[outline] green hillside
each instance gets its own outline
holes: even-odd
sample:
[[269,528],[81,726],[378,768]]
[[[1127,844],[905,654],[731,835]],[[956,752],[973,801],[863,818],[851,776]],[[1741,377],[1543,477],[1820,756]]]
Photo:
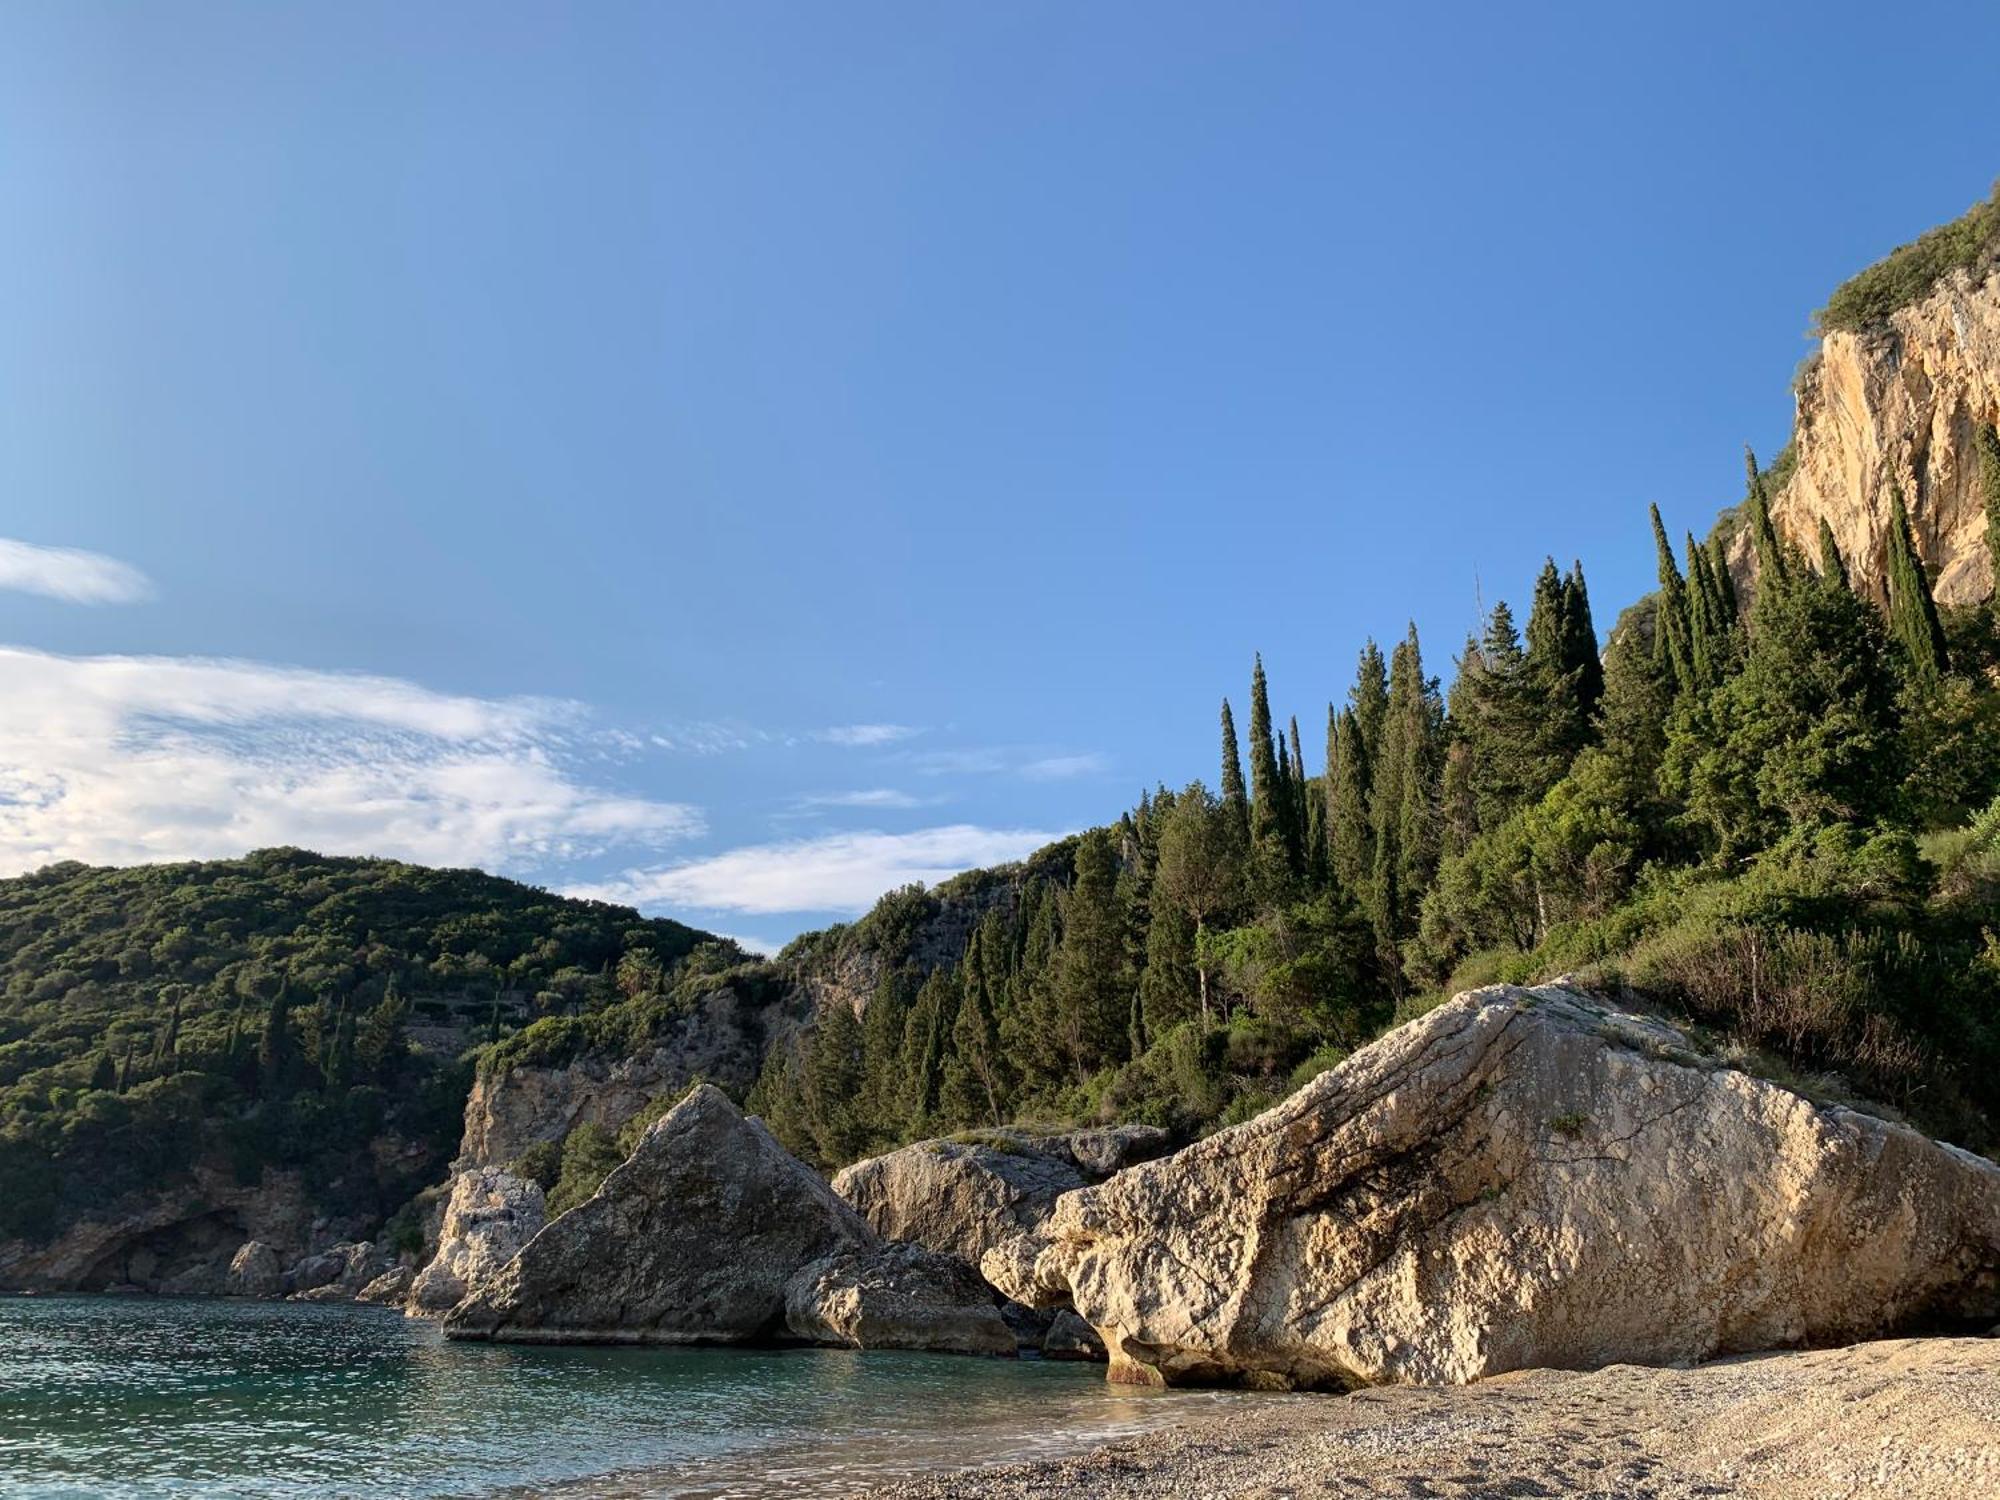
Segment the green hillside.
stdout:
[[[438,1178],[456,1146],[471,1063],[460,1054],[539,1015],[597,1011],[619,1000],[622,985],[655,986],[694,955],[721,968],[743,960],[734,946],[672,921],[646,919],[627,908],[568,899],[482,873],[277,849],[233,860],[104,870],[69,863],[0,883],[0,1234],[39,1236],[73,1215],[187,1170],[197,1161],[223,1162],[249,1182],[267,1165],[299,1168],[331,1208],[380,1215]],[[365,1148],[387,1135],[413,1146],[388,1176]]]

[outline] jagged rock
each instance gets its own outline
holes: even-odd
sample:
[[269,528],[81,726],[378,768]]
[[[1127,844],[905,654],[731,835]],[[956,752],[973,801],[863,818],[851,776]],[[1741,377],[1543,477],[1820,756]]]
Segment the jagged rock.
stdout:
[[592,1198],[550,1223],[507,1264],[477,1284],[444,1321],[447,1338],[552,1342],[676,1343],[751,1339],[774,1331],[785,1314],[787,1285],[803,1266],[839,1250],[874,1248],[875,1236],[814,1172],[785,1152],[760,1122],[744,1117],[718,1088],[702,1084],[649,1128],[628,1160],[609,1175]]
[[988,1249],[1042,1222],[1060,1194],[1106,1177],[1132,1161],[1165,1149],[1166,1133],[1148,1126],[1120,1126],[1055,1135],[1000,1128],[963,1137],[923,1141],[849,1166],[834,1176],[833,1188],[885,1238],[911,1241],[976,1264]]
[[658,1101],[673,1098],[698,1077],[741,1092],[755,1084],[767,1045],[797,1029],[808,1012],[803,995],[788,994],[773,1000],[725,985],[702,997],[665,1037],[634,1055],[586,1053],[558,1066],[529,1065],[479,1074],[467,1100],[457,1171],[487,1166],[507,1168],[533,1145],[561,1140],[579,1125],[593,1124],[612,1134]]
[[491,1166],[464,1171],[455,1179],[443,1219],[436,1256],[413,1280],[408,1305],[413,1314],[439,1314],[458,1304],[476,1281],[500,1269],[543,1228],[545,1212],[541,1186]]
[[1014,1355],[1017,1338],[1002,1317],[990,1287],[963,1260],[904,1242],[880,1247],[843,1250],[805,1266],[786,1287],[786,1325],[795,1336],[814,1342],[868,1349],[916,1349],[987,1355]]
[[1675,1363],[1794,1345],[1844,1342],[1946,1322],[1973,1326],[2000,1313],[2000,1168],[1896,1123],[1811,1101],[1722,1064],[1673,1028],[1556,985],[1530,991],[1501,986],[1467,993],[1372,1044],[1262,1116],[1062,1199],[1040,1230],[988,1253],[981,1270],[1007,1294],[1046,1307],[1067,1298],[1106,1341],[1113,1379],[1152,1384],[1236,1383],[1319,1386],[1385,1382],[1456,1383],[1523,1368]]
[[1104,1362],[1107,1357],[1105,1345],[1094,1329],[1071,1309],[1065,1308],[1056,1311],[1040,1346],[1042,1355],[1049,1359]]
[[303,1300],[334,1300],[353,1297],[380,1274],[387,1264],[386,1257],[371,1242],[343,1242],[315,1255],[302,1258],[283,1277],[288,1296]]
[[398,1265],[390,1268],[366,1283],[355,1295],[355,1301],[388,1306],[400,1306],[407,1301],[415,1275],[409,1267]]
[[279,1296],[284,1289],[284,1277],[276,1251],[270,1245],[252,1239],[244,1243],[236,1252],[229,1265],[226,1284],[227,1291],[234,1295],[259,1298]]
[[[1991,596],[1994,584],[1985,523],[1976,431],[2000,420],[2000,278],[1956,271],[1874,329],[1829,332],[1796,383],[1795,466],[1769,507],[1776,528],[1811,558],[1818,557],[1817,527],[1824,518],[1832,529],[1855,585],[1882,603],[1887,599],[1886,555],[1893,495],[1900,493],[1909,507],[1916,539],[1941,603],[1968,604]],[[1747,528],[1740,528],[1730,544],[1731,564],[1746,589],[1752,585],[1752,544]]]

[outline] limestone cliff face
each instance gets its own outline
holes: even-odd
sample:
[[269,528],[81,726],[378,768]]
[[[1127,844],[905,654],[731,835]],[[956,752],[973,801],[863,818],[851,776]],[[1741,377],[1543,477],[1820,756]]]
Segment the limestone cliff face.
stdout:
[[729,987],[707,995],[669,1036],[630,1057],[590,1052],[559,1067],[526,1066],[478,1078],[468,1099],[460,1154],[455,1171],[507,1166],[536,1143],[560,1140],[579,1125],[590,1123],[614,1133],[654,1100],[676,1094],[699,1077],[741,1097],[754,1084],[769,1044],[802,1025],[807,1001],[795,990],[775,1004],[761,1004]]
[[[1900,492],[1910,505],[1917,542],[1941,603],[1974,603],[1992,595],[1994,582],[1986,543],[1976,430],[2000,421],[2000,274],[1978,279],[1963,271],[1947,276],[1926,296],[1866,330],[1829,333],[1798,382],[1795,429],[1796,467],[1770,504],[1774,523],[1782,534],[1816,560],[1820,519],[1828,520],[1856,583],[1880,601],[1886,599],[1885,560],[1893,494]],[[1734,570],[1746,581],[1753,567],[1748,536],[1739,533],[1730,551]]]

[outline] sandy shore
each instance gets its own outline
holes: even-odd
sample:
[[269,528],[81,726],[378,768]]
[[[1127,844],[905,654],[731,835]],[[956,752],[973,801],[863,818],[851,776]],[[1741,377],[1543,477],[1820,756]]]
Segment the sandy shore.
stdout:
[[1375,1389],[1344,1397],[1278,1397],[1064,1459],[938,1475],[873,1491],[908,1500],[1025,1500],[1029,1497],[1397,1497],[1401,1500],[1582,1495],[1637,1500],[1738,1496],[1815,1500],[1867,1495],[1909,1500],[1973,1500],[2000,1496],[2000,1339],[1889,1340],[1837,1350],[1750,1357],[1679,1371],[1616,1366],[1589,1374],[1534,1372],[1458,1389]]

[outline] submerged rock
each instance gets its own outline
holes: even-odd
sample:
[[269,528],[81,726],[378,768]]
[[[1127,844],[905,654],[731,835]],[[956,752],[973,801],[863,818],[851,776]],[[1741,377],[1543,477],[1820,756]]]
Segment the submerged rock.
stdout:
[[971,1354],[1012,1355],[1017,1351],[1016,1335],[1002,1317],[990,1287],[963,1260],[902,1242],[877,1248],[844,1250],[805,1266],[786,1287],[786,1325],[793,1335],[814,1342],[870,1349],[919,1349]]
[[1106,1341],[1114,1380],[1156,1384],[1236,1383],[1311,1386],[1389,1382],[1458,1383],[1517,1369],[1691,1362],[1730,1353],[1855,1340],[1928,1325],[1990,1321],[2000,1310],[2000,1167],[1872,1115],[1817,1104],[1702,1053],[1681,1032],[1558,985],[1532,990],[1500,986],[1465,994],[1365,1048],[1263,1116],[1061,1199],[1042,1229],[993,1248],[981,1270],[1007,1294],[1042,1307],[1068,1302]]
[[443,1313],[462,1300],[473,1283],[503,1267],[544,1225],[544,1197],[540,1185],[491,1166],[464,1171],[454,1181],[440,1230],[437,1254],[412,1282],[407,1306],[413,1314]]
[[449,1338],[558,1342],[679,1343],[755,1339],[779,1329],[786,1311],[788,1284],[804,1266],[836,1252],[876,1248],[877,1240],[867,1226],[815,1173],[784,1150],[759,1121],[744,1117],[718,1088],[702,1084],[647,1130],[629,1159],[609,1175],[592,1198],[547,1225],[502,1268],[480,1281],[444,1321]]

